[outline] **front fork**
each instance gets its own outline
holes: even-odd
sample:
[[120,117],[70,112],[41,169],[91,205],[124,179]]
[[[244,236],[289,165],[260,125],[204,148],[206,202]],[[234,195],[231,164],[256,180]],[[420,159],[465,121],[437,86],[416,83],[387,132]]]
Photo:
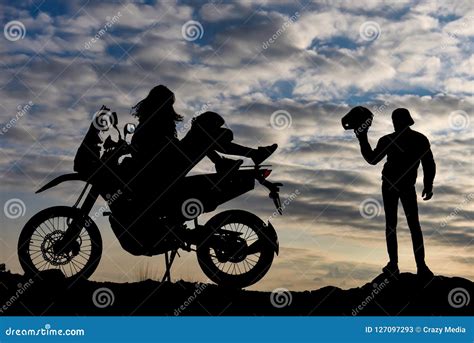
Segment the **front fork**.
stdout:
[[[87,194],[83,203],[79,209],[81,214],[73,219],[66,229],[64,234],[62,238],[54,245],[53,249],[56,254],[69,253],[73,246],[71,243],[76,241],[79,236],[81,232],[83,227],[89,225],[88,221],[92,220],[88,216],[99,196],[99,192],[96,187],[92,186]],[[72,207],[77,207],[83,195],[89,184],[86,185],[79,198],[75,205]]]

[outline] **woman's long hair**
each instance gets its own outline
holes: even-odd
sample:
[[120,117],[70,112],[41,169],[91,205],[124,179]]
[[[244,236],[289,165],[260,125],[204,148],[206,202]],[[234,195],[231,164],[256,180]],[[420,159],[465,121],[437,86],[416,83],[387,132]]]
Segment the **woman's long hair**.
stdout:
[[146,98],[145,98],[132,107],[133,115],[138,118],[140,124],[144,124],[148,122],[160,131],[165,132],[169,131],[169,133],[176,137],[177,136],[176,127],[176,122],[182,121],[183,117],[174,110],[173,105],[175,101],[175,96],[173,92],[169,90],[166,86],[158,85],[150,91]]

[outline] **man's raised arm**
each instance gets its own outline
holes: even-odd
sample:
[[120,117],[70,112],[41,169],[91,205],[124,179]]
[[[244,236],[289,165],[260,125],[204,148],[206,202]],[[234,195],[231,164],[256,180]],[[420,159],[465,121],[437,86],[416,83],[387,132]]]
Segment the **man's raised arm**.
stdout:
[[365,160],[370,164],[375,165],[383,159],[386,155],[386,147],[387,149],[386,139],[383,137],[379,140],[375,149],[373,150],[368,140],[367,131],[360,132],[355,130],[356,135],[359,141],[361,153]]

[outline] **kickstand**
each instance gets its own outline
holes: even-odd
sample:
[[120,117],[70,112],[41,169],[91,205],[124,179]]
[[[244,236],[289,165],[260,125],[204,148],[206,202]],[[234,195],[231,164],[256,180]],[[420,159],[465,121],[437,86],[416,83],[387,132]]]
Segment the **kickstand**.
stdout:
[[163,277],[162,282],[169,281],[167,282],[171,282],[171,273],[170,275],[171,267],[172,265],[177,253],[177,250],[173,250],[170,252],[165,252],[165,269],[166,267],[165,273]]

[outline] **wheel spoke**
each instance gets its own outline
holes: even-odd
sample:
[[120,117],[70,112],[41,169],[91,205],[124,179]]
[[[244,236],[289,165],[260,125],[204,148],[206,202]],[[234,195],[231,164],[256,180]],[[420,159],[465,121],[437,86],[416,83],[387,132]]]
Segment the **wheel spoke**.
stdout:
[[43,223],[48,226],[49,229],[49,225],[48,225],[45,223],[50,222],[52,224],[52,228],[54,228],[49,230],[54,231],[55,226],[54,222],[54,218],[52,218],[53,219],[52,222],[50,218],[49,220],[48,218],[48,221]]
[[50,264],[49,261],[45,260],[44,259],[42,264],[38,264],[38,270],[44,270],[44,267],[49,264]]
[[258,263],[258,260],[256,261],[252,259],[247,256],[246,260],[249,261],[256,263],[254,264]]
[[42,258],[44,256],[41,254],[31,259],[32,261],[32,262],[37,259],[40,258]]
[[74,275],[74,272],[73,272],[71,264],[69,264],[69,268],[71,273],[71,276]]
[[[39,235],[39,232],[37,231],[35,232],[38,232],[38,235],[43,238],[48,234],[43,230],[42,225],[44,224],[42,224],[36,229],[39,229],[43,235],[44,236]],[[46,224],[46,230],[48,230],[48,232],[51,232],[51,230]]]
[[31,252],[32,248],[39,248],[34,250],[39,250],[40,252],[41,248],[41,245],[30,244],[29,247],[31,249],[29,249]]
[[30,256],[34,255],[35,254],[42,254],[42,251],[40,250],[38,250],[31,252],[31,248],[30,250]]
[[75,263],[71,260],[69,264],[73,266],[75,271],[75,273],[76,275],[79,269],[79,271],[82,269],[78,268],[80,269],[77,268]]
[[239,274],[242,274],[240,268],[239,263],[238,263],[236,264],[235,264],[239,272]]
[[74,266],[78,268],[78,271],[80,271],[84,268],[85,264],[82,264],[82,263],[78,261],[73,259],[72,261],[71,259],[71,264],[72,262]]

